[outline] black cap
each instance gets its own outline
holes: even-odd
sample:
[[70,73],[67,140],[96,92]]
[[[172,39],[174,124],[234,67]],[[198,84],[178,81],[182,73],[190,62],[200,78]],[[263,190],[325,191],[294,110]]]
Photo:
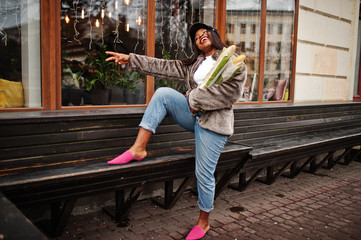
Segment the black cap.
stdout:
[[195,23],[191,26],[189,31],[190,37],[192,42],[194,42],[196,32],[200,29],[206,29],[210,30],[214,32],[219,36],[217,37],[220,37],[216,29],[211,26],[210,26],[202,23],[196,22],[198,23]]

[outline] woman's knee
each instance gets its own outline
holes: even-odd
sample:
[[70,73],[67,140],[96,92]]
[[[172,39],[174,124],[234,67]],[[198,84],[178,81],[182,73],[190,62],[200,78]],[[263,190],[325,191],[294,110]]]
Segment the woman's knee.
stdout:
[[154,96],[161,96],[174,94],[174,91],[177,91],[172,88],[168,87],[161,87],[157,89],[156,90],[154,94]]

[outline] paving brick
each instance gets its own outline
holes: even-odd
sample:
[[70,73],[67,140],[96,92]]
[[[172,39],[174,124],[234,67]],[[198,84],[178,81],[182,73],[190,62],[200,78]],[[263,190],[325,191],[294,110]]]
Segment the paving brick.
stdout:
[[238,230],[242,227],[238,224],[234,223],[229,223],[231,224],[226,224],[221,227],[228,232],[235,231],[233,230]]
[[[257,182],[253,183],[247,190],[242,192],[226,189],[216,200],[214,210],[210,216],[210,223],[212,227],[204,238],[206,240],[232,240],[239,239],[260,240],[269,239],[276,240],[290,239],[294,240],[303,239],[321,240],[326,239],[333,240],[344,239],[361,240],[361,163],[352,162],[347,166],[336,165],[332,171],[325,169],[318,170],[318,174],[301,173],[295,179],[279,178],[274,185],[267,185]],[[62,236],[49,240],[66,240],[70,239],[89,240],[105,239],[110,240],[129,239],[133,240],[154,239],[175,240],[184,238],[197,221],[199,210],[197,206],[197,199],[188,192],[182,196],[172,210],[165,210],[153,204],[148,200],[143,200],[135,203],[129,214],[129,226],[120,227],[102,212],[90,213],[71,217]],[[232,212],[231,207],[244,207],[243,211]]]

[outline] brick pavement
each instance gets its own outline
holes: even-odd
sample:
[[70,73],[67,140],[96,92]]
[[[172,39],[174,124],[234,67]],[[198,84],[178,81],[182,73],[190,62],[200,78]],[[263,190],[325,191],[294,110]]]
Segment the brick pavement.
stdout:
[[[356,239],[361,239],[361,163],[353,162],[348,166],[338,165],[331,170],[321,169],[314,174],[302,173],[293,179],[281,178],[272,185],[267,185],[257,182],[253,183],[246,191],[240,192],[228,189],[223,192],[215,202],[215,208],[211,215],[211,229],[203,239],[231,240],[250,239],[254,240],[261,239],[333,239],[337,240]],[[142,239],[183,239],[193,226],[198,216],[197,199],[189,192],[183,195],[172,210],[164,210],[154,205],[148,200],[143,200],[136,203],[132,208],[130,215],[129,225],[125,227],[118,226],[106,215],[102,212],[98,212],[79,216],[75,216],[70,219],[65,232],[58,240],[73,239],[99,240]]]

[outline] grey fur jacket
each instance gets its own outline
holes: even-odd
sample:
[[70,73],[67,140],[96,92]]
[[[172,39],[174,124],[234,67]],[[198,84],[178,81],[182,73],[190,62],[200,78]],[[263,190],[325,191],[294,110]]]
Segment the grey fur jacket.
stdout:
[[[159,59],[130,53],[129,69],[145,74],[154,76],[169,80],[181,81],[184,82],[188,90],[186,94],[189,104],[194,110],[198,111],[205,110],[198,122],[201,127],[223,135],[232,136],[234,129],[234,117],[232,105],[240,99],[243,86],[246,79],[246,66],[243,62],[243,68],[236,74],[234,78],[217,85],[212,85],[211,87],[200,89],[195,81],[194,82],[193,76],[199,65],[205,58],[204,56],[199,56],[195,63],[188,65],[179,60],[169,60]],[[216,60],[222,50],[217,50],[212,57]]]

